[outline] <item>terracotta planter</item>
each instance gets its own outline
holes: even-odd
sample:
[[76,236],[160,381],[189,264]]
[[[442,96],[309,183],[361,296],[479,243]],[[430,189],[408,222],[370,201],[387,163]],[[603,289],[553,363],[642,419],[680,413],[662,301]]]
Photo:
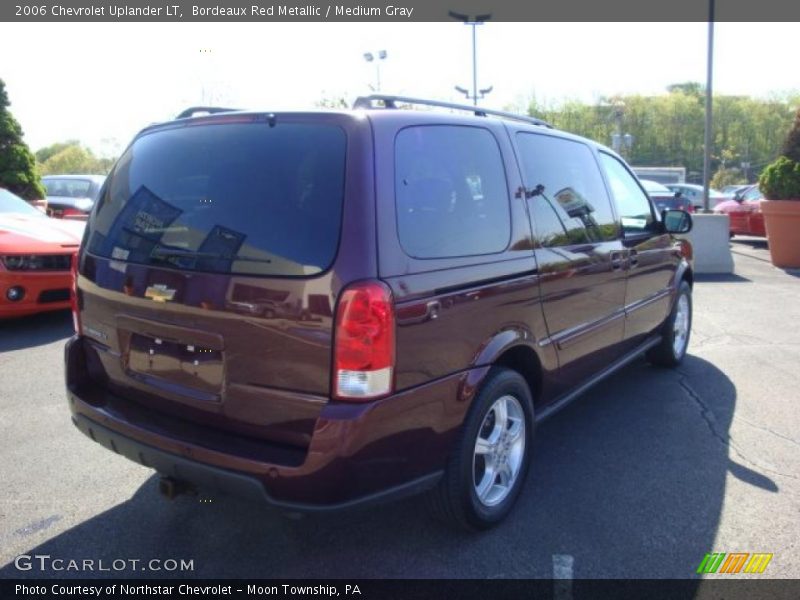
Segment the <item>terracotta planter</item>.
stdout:
[[762,201],[761,208],[764,218],[772,263],[777,267],[784,268],[800,268],[800,197],[796,200]]

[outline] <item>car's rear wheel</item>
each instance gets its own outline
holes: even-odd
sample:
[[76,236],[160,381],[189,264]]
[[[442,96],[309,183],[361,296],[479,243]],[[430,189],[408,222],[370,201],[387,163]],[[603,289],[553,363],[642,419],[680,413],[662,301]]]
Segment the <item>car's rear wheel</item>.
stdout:
[[530,461],[533,426],[533,412],[531,394],[525,379],[515,371],[503,368],[494,368],[473,402],[453,453],[450,458],[443,479],[431,495],[431,502],[434,513],[451,524],[471,530],[486,529],[499,523],[510,511],[520,493]]
[[684,359],[687,350],[691,332],[692,318],[692,289],[686,281],[682,281],[679,287],[677,296],[671,312],[662,329],[662,341],[647,353],[648,360],[654,364],[661,366],[672,367],[678,366]]

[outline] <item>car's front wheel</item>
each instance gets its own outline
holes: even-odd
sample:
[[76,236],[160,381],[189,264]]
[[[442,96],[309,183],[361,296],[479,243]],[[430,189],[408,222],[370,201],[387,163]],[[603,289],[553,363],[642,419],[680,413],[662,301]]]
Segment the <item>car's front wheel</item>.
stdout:
[[509,513],[519,495],[529,466],[533,433],[533,408],[530,390],[524,378],[514,370],[496,367],[491,372],[472,405],[442,480],[430,496],[435,514],[458,527],[473,530],[485,529],[497,524]]
[[692,318],[692,290],[689,284],[684,280],[680,284],[673,308],[662,330],[662,341],[647,353],[647,357],[650,362],[659,366],[674,367],[679,365],[684,359],[687,350],[691,332]]

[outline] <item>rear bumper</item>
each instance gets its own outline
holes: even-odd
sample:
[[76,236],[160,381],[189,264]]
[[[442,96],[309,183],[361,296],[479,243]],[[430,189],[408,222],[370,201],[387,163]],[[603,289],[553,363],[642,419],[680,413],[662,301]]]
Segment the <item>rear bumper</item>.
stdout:
[[138,463],[202,489],[216,489],[296,512],[339,510],[413,494],[434,486],[440,477],[456,435],[472,398],[473,382],[483,369],[458,374],[376,401],[363,404],[328,403],[317,420],[308,448],[296,448],[208,428],[205,436],[197,424],[180,422],[109,393],[89,375],[80,338],[74,336],[66,346],[67,391],[74,425],[94,441]]
[[321,512],[345,510],[394,500],[426,491],[436,485],[443,473],[436,472],[373,494],[334,504],[322,505],[279,500],[270,496],[263,485],[257,478],[232,471],[214,467],[165,452],[157,448],[145,445],[100,425],[81,415],[72,418],[75,426],[89,438],[110,450],[146,467],[154,469],[159,473],[177,480],[190,483],[202,489],[219,491],[255,502],[261,502],[283,510],[302,512]]

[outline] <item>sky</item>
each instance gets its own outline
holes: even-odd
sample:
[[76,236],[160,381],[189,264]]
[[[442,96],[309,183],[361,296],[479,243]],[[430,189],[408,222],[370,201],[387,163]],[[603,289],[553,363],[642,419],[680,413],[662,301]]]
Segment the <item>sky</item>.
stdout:
[[[381,92],[467,103],[453,86],[472,88],[471,28],[456,22],[426,23],[0,23],[0,77],[5,81],[12,112],[24,129],[26,143],[34,150],[67,139],[78,139],[100,156],[117,156],[141,127],[171,118],[188,106],[207,104],[269,110],[312,108],[321,98],[355,97],[377,86],[377,64],[364,61],[363,53],[387,50],[387,59],[379,61]],[[550,103],[570,98],[590,102],[618,94],[660,95],[670,83],[706,80],[707,23],[506,23],[489,21],[477,29],[478,88],[494,86],[481,105],[499,109],[526,106],[530,98]],[[718,23],[715,27],[714,93],[763,97],[800,90],[800,72],[788,68],[781,58],[794,59],[800,26],[796,23]]]

